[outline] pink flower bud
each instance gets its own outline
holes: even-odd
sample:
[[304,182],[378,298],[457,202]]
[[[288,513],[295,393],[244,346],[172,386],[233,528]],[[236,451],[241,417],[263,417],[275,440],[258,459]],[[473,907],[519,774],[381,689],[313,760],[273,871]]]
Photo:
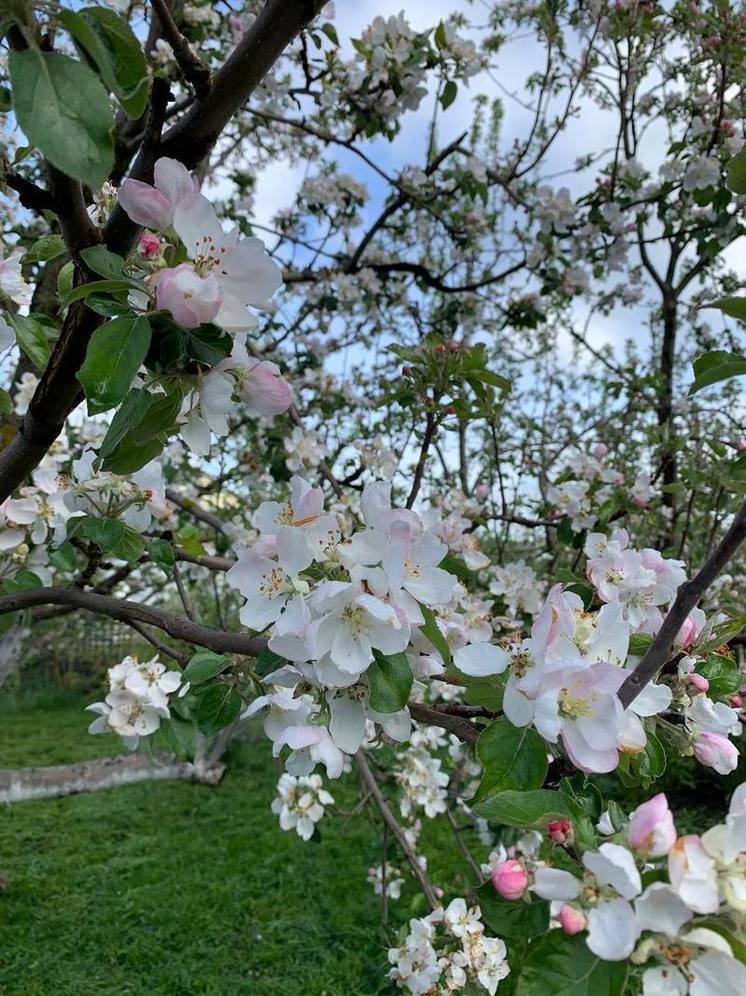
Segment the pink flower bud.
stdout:
[[700,731],[693,745],[695,758],[705,766],[710,767],[720,774],[724,775],[730,773],[737,767],[739,756],[738,750],[728,738],[720,734],[704,731]]
[[609,450],[605,443],[597,443],[593,448],[593,455],[598,459],[602,459],[608,454]]
[[746,440],[742,439],[740,439],[737,444],[737,447],[736,447],[739,452],[746,450]]
[[161,248],[161,242],[158,236],[151,232],[143,232],[139,239],[139,251],[143,258],[150,260],[157,258],[160,254]]
[[695,672],[691,672],[688,676],[689,683],[699,692],[707,692],[709,689],[709,680],[704,676]]
[[490,487],[486,484],[481,484],[476,487],[475,491],[475,495],[479,500],[483,500],[487,498],[490,492]]
[[573,935],[578,933],[585,929],[587,925],[587,918],[581,910],[569,904],[564,904],[560,911],[559,918],[561,926],[564,932],[569,935]]
[[628,840],[630,847],[644,850],[649,857],[658,857],[668,854],[676,840],[676,831],[665,793],[660,793],[636,808],[630,817]]
[[528,885],[528,875],[519,862],[513,859],[509,859],[497,865],[491,875],[493,885],[498,894],[506,899],[512,900],[519,899],[524,893]]
[[692,615],[689,615],[682,625],[676,638],[675,643],[686,649],[692,645],[697,635],[697,625]]
[[740,709],[743,705],[743,699],[741,695],[736,693],[731,696],[729,701],[731,706],[736,709]]
[[269,361],[259,361],[249,370],[241,380],[239,392],[243,400],[251,407],[261,414],[266,415],[277,415],[287,410],[292,401],[292,397],[290,387],[280,374],[279,368],[273,363]]
[[441,899],[444,895],[444,890],[440,887],[435,885],[434,890],[433,890],[436,896],[436,898]]
[[566,819],[553,821],[549,823],[548,828],[550,839],[556,843],[564,843],[569,839],[572,834],[572,825],[571,821]]
[[156,301],[158,309],[169,311],[177,322],[186,328],[195,328],[204,323],[211,322],[216,316],[220,308],[222,297],[219,285],[211,275],[203,278],[186,262],[175,267],[159,271],[156,276]]

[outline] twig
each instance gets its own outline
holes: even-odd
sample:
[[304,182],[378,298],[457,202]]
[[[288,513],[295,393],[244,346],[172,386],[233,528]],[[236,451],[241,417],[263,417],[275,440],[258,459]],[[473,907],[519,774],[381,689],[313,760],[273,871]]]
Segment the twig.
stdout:
[[182,652],[168,646],[156,637],[148,633],[146,629],[137,622],[133,620],[128,620],[127,624],[143,638],[162,653],[170,657],[183,667],[187,664],[190,658],[188,654]]
[[436,909],[439,904],[432,885],[420,864],[416,854],[407,839],[401,827],[393,815],[367,762],[362,752],[358,751],[355,758],[363,784],[375,802],[385,823],[390,829],[402,850],[431,910]]
[[725,567],[746,537],[746,503],[744,503],[717,547],[697,574],[679,588],[675,600],[655,638],[635,670],[631,673],[619,690],[619,698],[626,709],[648,682],[652,680],[671,655],[673,642],[690,612],[697,604],[703,594]]
[[208,66],[195,51],[179,29],[165,0],[150,0],[157,15],[164,36],[173,50],[174,57],[185,79],[193,85],[197,98],[201,100],[209,96],[211,89],[211,72]]
[[189,598],[185,589],[179,568],[178,563],[174,562],[172,570],[179,596],[187,616],[192,622],[196,621],[196,617]]
[[408,707],[412,717],[421,722],[440,727],[452,733],[464,742],[476,743],[480,734],[480,729],[464,718],[441,712],[432,707],[419,703],[409,703]]

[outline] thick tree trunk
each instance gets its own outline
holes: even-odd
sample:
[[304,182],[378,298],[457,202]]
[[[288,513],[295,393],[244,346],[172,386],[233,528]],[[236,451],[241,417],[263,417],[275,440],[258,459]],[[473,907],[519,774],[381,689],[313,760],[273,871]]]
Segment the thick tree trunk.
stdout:
[[0,638],[0,688],[18,670],[23,657],[23,653],[30,630],[18,624],[13,624]]
[[225,765],[218,761],[180,762],[170,755],[162,755],[152,759],[139,753],[124,756],[103,758],[87,762],[47,767],[0,770],[0,804],[47,798],[54,798],[84,792],[91,792],[152,780],[188,780],[211,786],[219,785],[225,771]]

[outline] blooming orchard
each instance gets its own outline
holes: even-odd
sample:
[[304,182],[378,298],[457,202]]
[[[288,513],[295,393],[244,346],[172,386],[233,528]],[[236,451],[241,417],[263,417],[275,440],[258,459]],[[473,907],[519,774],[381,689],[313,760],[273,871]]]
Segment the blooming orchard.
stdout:
[[[329,822],[368,810],[382,831],[382,849],[348,874],[378,897],[389,955],[379,972],[380,992],[549,995],[579,988],[600,996],[735,996],[746,990],[746,796],[740,773],[744,692],[746,415],[737,377],[743,374],[744,275],[731,267],[744,232],[743,13],[728,3],[459,3],[453,15],[433,24],[383,5],[370,24],[319,0],[34,5],[18,0],[3,14],[0,101],[9,114],[0,138],[0,372],[0,614],[3,648],[35,631],[62,647],[72,610],[111,616],[132,639],[127,656],[103,677],[91,733],[116,732],[130,747],[197,763],[249,729],[264,730],[279,778],[271,812],[304,842],[321,840]],[[680,788],[706,784],[713,804],[707,827],[678,817]],[[463,873],[447,881],[430,843],[435,825],[448,832]],[[347,811],[348,786],[360,784],[360,801]]]

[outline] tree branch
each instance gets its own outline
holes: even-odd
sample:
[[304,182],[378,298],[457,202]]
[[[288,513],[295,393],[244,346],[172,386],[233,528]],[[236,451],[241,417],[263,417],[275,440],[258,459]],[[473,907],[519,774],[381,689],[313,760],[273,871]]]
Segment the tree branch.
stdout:
[[746,504],[745,502],[717,547],[697,574],[679,588],[675,600],[655,638],[635,670],[629,676],[619,690],[619,698],[626,709],[648,682],[652,680],[671,655],[673,642],[686,619],[705,591],[722,571],[746,538]]
[[363,785],[375,802],[385,823],[393,834],[403,852],[431,910],[435,909],[439,904],[432,885],[419,862],[415,852],[409,843],[401,827],[393,815],[369,766],[362,752],[358,750],[355,759]]
[[195,51],[179,29],[165,0],[150,0],[162,29],[163,35],[173,50],[174,57],[184,77],[193,87],[198,98],[203,100],[209,95],[211,88],[211,73],[209,67]]
[[245,634],[217,630],[171,614],[163,610],[129,600],[124,600],[70,587],[44,587],[0,597],[0,615],[45,604],[69,606],[108,616],[128,624],[133,620],[157,627],[176,639],[221,653],[234,653],[247,656],[256,656],[267,644],[266,638],[249,636]]

